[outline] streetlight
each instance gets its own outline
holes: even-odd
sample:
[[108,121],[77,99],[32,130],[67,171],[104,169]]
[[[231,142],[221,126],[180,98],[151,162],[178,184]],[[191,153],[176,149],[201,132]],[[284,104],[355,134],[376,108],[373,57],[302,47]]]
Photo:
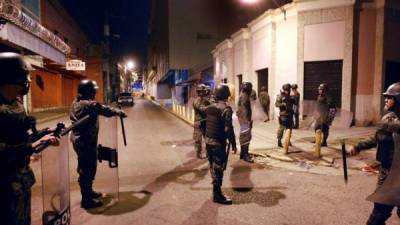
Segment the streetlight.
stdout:
[[254,3],[258,1],[256,0],[241,0],[241,2],[248,4]]
[[134,69],[136,66],[135,62],[131,61],[129,61],[126,63],[126,67],[130,70]]

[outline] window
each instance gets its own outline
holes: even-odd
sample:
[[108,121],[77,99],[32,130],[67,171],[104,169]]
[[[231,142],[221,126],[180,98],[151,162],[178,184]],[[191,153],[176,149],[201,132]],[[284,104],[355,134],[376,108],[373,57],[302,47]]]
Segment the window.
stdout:
[[37,21],[40,21],[40,0],[21,0],[22,10],[23,12],[33,19]]

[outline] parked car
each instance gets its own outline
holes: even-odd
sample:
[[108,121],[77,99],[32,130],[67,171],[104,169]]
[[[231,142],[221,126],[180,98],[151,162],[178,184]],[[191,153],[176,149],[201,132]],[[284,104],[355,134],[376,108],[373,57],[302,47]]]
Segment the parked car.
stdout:
[[118,104],[122,106],[133,106],[134,104],[134,98],[133,98],[131,93],[127,92],[122,92],[124,93],[120,93],[118,97]]

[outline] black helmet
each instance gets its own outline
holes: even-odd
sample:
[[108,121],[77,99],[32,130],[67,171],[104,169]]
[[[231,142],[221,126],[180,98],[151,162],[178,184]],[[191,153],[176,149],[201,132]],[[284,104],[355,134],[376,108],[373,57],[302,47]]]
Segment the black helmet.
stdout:
[[3,75],[0,76],[0,86],[6,84],[13,84],[22,86],[24,89],[22,95],[28,94],[30,84],[29,73],[31,69],[30,65],[24,61],[23,57],[19,54],[11,52],[2,52],[0,55],[0,68]]
[[251,94],[252,90],[253,87],[251,82],[243,82],[242,86],[242,90],[247,93]]
[[296,84],[292,84],[291,87],[293,89],[297,89],[298,87],[298,85]]
[[325,83],[321,83],[318,88],[318,90],[321,90],[325,92],[328,91],[328,85]]
[[199,92],[205,92],[207,90],[207,86],[203,84],[199,84],[196,88],[196,91]]
[[394,97],[399,104],[400,102],[400,82],[396,82],[398,83],[394,83],[387,88],[386,92],[383,93],[383,96],[386,97]]
[[260,90],[263,91],[267,91],[267,87],[266,86],[262,86]]
[[95,96],[98,89],[98,86],[96,81],[88,79],[83,79],[85,80],[80,81],[78,88],[78,94],[79,94],[81,99],[94,99]]
[[291,84],[287,83],[282,85],[282,90],[290,92],[291,88]]
[[229,88],[226,84],[219,84],[215,89],[215,93],[214,93],[216,100],[220,100],[225,101],[229,98],[231,94]]

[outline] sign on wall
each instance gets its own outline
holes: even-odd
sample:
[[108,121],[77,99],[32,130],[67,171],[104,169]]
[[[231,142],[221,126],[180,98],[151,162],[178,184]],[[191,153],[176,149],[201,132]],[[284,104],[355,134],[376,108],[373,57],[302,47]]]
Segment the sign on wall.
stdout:
[[80,60],[70,60],[66,62],[66,69],[69,70],[81,71],[85,71],[86,67],[84,62]]

